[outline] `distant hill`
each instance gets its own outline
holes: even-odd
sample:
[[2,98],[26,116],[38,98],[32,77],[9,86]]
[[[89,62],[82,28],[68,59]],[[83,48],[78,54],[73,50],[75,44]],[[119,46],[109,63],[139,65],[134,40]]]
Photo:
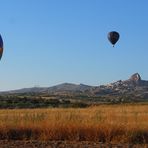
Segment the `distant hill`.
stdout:
[[136,73],[132,75],[128,80],[123,80],[125,81],[120,80],[116,82],[111,83],[106,85],[98,86],[98,87],[94,89],[93,93],[95,93],[97,95],[102,95],[119,96],[134,96],[133,98],[135,97],[144,98],[148,99],[148,81],[144,80],[143,81],[138,73]]
[[77,84],[67,83],[63,83],[55,86],[49,87],[39,87],[25,88],[16,90],[12,90],[3,92],[0,92],[1,94],[3,93],[7,94],[22,93],[54,93],[71,92],[75,93],[76,92],[82,92],[80,91],[85,92],[83,91],[88,90],[92,88],[92,86],[90,86],[82,84],[76,85]]
[[40,95],[56,95],[61,96],[65,95],[69,96],[75,96],[82,95],[92,97],[90,98],[97,97],[102,97],[106,99],[115,99],[115,100],[123,98],[131,98],[144,99],[148,100],[148,81],[144,80],[142,80],[140,75],[138,73],[134,73],[129,79],[125,80],[120,80],[116,82],[111,83],[106,85],[94,86],[90,86],[82,84],[77,84],[65,83],[50,87],[39,87],[25,88],[17,90],[2,92],[0,94],[15,94],[30,93],[34,93]]

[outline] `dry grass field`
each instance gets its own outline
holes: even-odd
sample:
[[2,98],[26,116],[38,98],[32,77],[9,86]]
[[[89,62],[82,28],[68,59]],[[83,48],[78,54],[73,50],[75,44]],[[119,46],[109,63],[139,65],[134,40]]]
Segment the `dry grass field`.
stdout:
[[70,108],[64,109],[28,109],[0,110],[0,140],[34,140],[47,141],[51,140],[56,141],[90,141],[106,143],[135,143],[148,144],[148,105],[99,105],[101,106],[96,106],[83,109],[74,109]]

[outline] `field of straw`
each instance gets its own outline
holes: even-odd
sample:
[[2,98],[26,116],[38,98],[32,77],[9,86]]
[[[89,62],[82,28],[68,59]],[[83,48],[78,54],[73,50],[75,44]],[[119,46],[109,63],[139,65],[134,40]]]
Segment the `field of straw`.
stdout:
[[60,140],[65,141],[65,140],[70,141],[90,141],[108,143],[137,143],[148,144],[148,105],[101,105],[99,106],[86,108],[84,109],[55,109],[28,109],[0,110],[0,140],[37,140],[46,141],[52,140],[56,141]]

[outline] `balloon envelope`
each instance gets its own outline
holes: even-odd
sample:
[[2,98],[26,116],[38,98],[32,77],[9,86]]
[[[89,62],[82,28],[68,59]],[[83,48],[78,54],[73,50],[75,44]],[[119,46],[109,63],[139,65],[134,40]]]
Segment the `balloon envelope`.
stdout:
[[3,41],[1,35],[0,36],[0,60],[2,58],[3,50]]
[[120,36],[118,32],[114,31],[110,32],[108,34],[108,39],[113,45],[114,46],[119,39]]

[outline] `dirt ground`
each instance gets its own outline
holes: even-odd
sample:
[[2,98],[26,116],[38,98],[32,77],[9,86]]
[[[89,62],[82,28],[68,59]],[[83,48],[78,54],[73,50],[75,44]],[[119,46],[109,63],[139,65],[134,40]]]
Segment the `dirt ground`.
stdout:
[[148,148],[148,144],[143,145],[139,145],[137,144],[138,145],[126,144],[107,144],[91,142],[84,141],[84,142],[67,141],[47,141],[49,142],[41,141],[13,141],[1,140],[0,143],[0,148]]

